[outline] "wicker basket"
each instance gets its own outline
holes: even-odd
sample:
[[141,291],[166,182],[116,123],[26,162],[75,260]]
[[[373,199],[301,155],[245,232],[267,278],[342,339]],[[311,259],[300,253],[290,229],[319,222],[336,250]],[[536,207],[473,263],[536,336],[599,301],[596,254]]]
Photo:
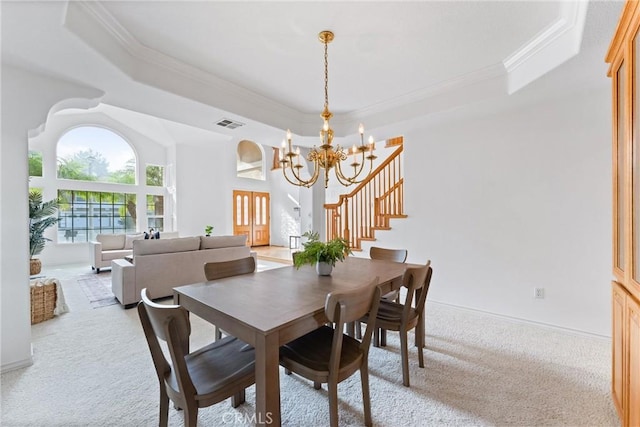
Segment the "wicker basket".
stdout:
[[56,299],[57,295],[56,290],[56,283],[53,281],[41,282],[43,281],[33,281],[30,286],[31,298],[31,324],[35,324],[53,318],[56,304]]

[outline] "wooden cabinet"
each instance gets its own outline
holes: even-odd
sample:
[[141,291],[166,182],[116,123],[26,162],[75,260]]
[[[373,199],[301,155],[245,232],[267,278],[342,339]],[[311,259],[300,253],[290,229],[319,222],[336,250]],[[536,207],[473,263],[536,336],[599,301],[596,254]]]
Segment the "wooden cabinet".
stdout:
[[612,323],[613,327],[612,346],[612,397],[624,426],[640,426],[640,302],[619,283],[614,281],[612,285]]
[[640,427],[640,85],[640,6],[638,1],[627,1],[605,60],[610,64],[608,75],[612,80],[612,97],[613,127],[612,131],[613,199],[613,228],[612,263],[614,280],[612,284],[612,396],[623,426]]

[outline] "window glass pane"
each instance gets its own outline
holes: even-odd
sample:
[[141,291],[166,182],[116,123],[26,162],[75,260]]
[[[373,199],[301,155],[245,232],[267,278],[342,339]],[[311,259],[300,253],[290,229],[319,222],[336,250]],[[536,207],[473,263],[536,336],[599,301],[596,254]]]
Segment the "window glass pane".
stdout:
[[149,228],[154,228],[155,231],[161,231],[165,228],[163,226],[164,204],[164,197],[160,195],[146,195],[146,203],[147,221]]
[[72,129],[62,136],[57,145],[58,178],[87,181],[108,182],[126,184],[135,184],[135,173],[136,167],[134,151],[128,143],[119,135],[107,129],[93,126],[83,126]]
[[625,67],[622,63],[617,73],[617,115],[618,119],[617,128],[617,191],[616,189],[617,203],[616,233],[617,249],[616,266],[624,271],[626,258],[625,243],[625,238],[626,232],[625,221],[626,201],[624,191],[624,178],[626,174],[626,169],[624,152],[625,128],[624,124],[625,80]]
[[42,153],[38,151],[29,151],[28,155],[29,165],[29,176],[38,177],[43,177],[42,170]]
[[261,199],[262,203],[262,224],[266,225],[267,223],[266,215],[267,215],[266,201],[266,197],[262,197]]
[[150,186],[163,186],[164,182],[164,169],[162,166],[148,165],[146,169],[146,184]]
[[[136,213],[135,194],[103,192],[91,192],[68,190],[59,190],[58,195],[63,200],[58,211],[59,222],[58,229],[58,242],[80,242],[94,240],[97,234],[122,233],[130,233],[136,231]],[[114,203],[115,200],[128,200],[129,204]],[[87,198],[92,201],[87,203]]]
[[241,197],[239,196],[240,195],[236,196],[236,225],[242,225],[242,221],[241,217],[242,211]]

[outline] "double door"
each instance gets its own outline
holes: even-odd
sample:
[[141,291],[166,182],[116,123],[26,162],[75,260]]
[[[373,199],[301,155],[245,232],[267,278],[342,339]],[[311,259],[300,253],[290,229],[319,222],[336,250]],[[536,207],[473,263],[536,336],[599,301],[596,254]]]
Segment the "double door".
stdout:
[[270,200],[269,193],[233,190],[233,210],[234,226],[233,231],[234,235],[246,235],[248,246],[268,246],[270,243]]

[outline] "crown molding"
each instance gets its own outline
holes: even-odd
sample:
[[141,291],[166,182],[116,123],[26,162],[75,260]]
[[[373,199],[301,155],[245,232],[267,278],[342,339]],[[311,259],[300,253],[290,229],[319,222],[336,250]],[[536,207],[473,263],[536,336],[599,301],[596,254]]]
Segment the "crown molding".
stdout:
[[[172,57],[143,45],[98,1],[82,0],[68,3],[65,26],[115,66],[136,81],[204,104],[221,111],[280,129],[295,128],[298,135],[316,135],[319,128],[318,113],[301,112]],[[578,52],[588,5],[586,1],[562,2],[559,18],[501,62],[409,93],[352,111],[335,114],[332,122],[337,136],[353,134],[359,122],[365,122],[369,128],[389,124],[399,119],[429,114],[490,97],[513,93],[557,66]]]
[[[91,47],[106,57],[110,62],[135,80],[147,84],[169,91],[242,116],[247,113],[247,107],[260,111],[262,116],[266,112],[272,116],[295,117],[299,116],[300,112],[247,89],[222,79],[214,75],[142,44],[125,28],[109,12],[100,2],[83,0],[68,3],[64,25],[73,33],[79,36]],[[242,110],[237,111],[232,107],[242,105]],[[193,90],[194,83],[201,86],[198,90]],[[192,91],[180,90],[188,87],[192,88]],[[88,25],[83,19],[95,25]],[[215,106],[210,102],[215,98]],[[119,51],[119,56],[113,53]],[[204,94],[216,95],[210,97]],[[202,86],[207,89],[202,91]]]
[[564,1],[561,5],[559,18],[513,53],[504,59],[503,63],[509,75],[509,82],[508,93],[512,94],[578,53],[580,49],[588,5],[587,1],[581,0],[579,1]]

